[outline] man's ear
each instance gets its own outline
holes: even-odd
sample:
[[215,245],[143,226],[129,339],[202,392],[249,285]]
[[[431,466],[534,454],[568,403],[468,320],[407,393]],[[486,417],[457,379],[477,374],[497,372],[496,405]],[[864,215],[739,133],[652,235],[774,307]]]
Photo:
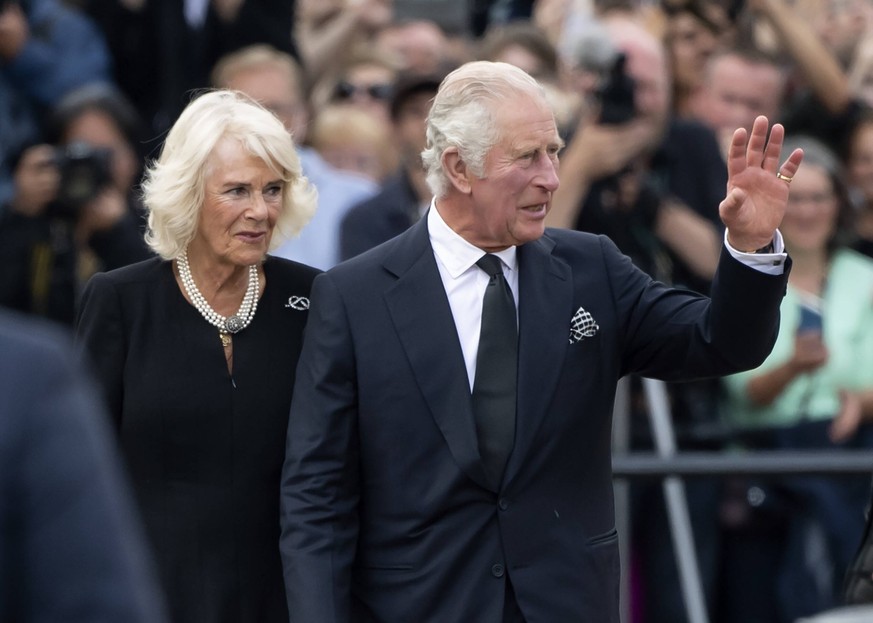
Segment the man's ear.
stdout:
[[443,152],[441,157],[442,165],[447,177],[454,188],[464,194],[471,194],[471,189],[470,176],[472,175],[467,165],[462,159],[456,147],[449,147]]

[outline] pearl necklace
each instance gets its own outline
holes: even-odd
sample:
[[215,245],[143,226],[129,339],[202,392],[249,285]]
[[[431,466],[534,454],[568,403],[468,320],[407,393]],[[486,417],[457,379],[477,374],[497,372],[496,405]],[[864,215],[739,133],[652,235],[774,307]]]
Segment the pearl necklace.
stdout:
[[249,277],[247,289],[237,314],[226,317],[219,314],[210,306],[195,284],[188,260],[187,249],[177,259],[181,281],[189,299],[195,307],[208,322],[218,328],[223,345],[230,346],[230,334],[238,333],[249,325],[255,315],[259,290],[259,280],[257,264],[249,266]]

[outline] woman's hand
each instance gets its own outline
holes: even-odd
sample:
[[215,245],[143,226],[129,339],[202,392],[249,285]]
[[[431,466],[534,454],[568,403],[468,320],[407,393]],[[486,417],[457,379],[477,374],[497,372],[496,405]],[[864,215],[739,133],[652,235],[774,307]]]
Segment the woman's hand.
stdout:
[[76,237],[80,244],[86,245],[94,234],[107,231],[116,225],[125,215],[128,211],[126,199],[122,193],[113,187],[106,187],[95,198],[82,206],[77,220]]
[[828,359],[828,350],[823,341],[820,331],[803,331],[795,337],[794,351],[790,360],[789,364],[795,375],[811,372],[824,365]]
[[839,443],[846,441],[854,436],[863,419],[863,414],[861,401],[857,394],[844,390],[840,390],[841,407],[840,411],[834,419],[829,430],[829,436],[832,442]]

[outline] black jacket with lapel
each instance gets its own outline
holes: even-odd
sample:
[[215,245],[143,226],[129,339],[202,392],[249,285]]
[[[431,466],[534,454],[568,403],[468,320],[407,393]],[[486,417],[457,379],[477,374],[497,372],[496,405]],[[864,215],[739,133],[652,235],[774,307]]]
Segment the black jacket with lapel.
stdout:
[[[425,623],[501,623],[506,581],[510,581],[527,622],[618,622],[619,557],[613,510],[610,446],[612,404],[618,377],[631,372],[671,380],[723,374],[754,366],[767,355],[775,335],[786,276],[770,277],[745,267],[724,252],[710,299],[666,288],[638,270],[606,238],[562,230],[548,230],[542,238],[519,248],[519,381],[515,444],[499,491],[489,488],[477,449],[468,381],[457,333],[428,235],[425,218],[404,234],[319,276],[314,284],[310,317],[294,390],[282,487],[282,550],[291,621],[306,623],[365,621]],[[584,310],[594,318],[599,329],[591,336],[571,340],[571,318]]]

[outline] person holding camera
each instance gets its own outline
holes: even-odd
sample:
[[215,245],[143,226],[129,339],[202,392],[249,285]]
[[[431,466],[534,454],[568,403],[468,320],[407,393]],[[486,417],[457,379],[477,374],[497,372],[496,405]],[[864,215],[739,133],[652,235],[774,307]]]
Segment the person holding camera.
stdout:
[[[576,43],[575,62],[595,79],[579,83],[592,85],[592,111],[581,118],[562,156],[563,182],[554,194],[552,211],[546,220],[549,225],[608,235],[639,268],[661,282],[703,293],[709,292],[724,229],[715,210],[728,178],[715,135],[701,124],[679,119],[672,114],[668,54],[661,40],[632,17],[619,10],[600,13]],[[685,606],[680,589],[679,572],[670,541],[661,537],[670,530],[660,482],[636,482],[630,487],[632,547],[640,573],[633,578],[647,623],[675,623],[685,621]],[[667,384],[678,446],[683,450],[700,451],[720,448],[722,427],[718,411],[718,383],[711,378],[685,383]],[[719,479],[697,478],[685,484],[704,596],[712,603],[718,571],[717,513],[721,487]],[[630,378],[630,444],[634,450],[649,451],[654,445],[642,387],[637,378]]]
[[[603,45],[614,50],[607,68],[603,66],[593,105],[582,115],[562,157],[562,168],[574,172],[555,194],[553,210],[548,219],[548,225],[606,234],[642,269],[658,279],[706,293],[716,267],[722,227],[712,206],[717,205],[727,179],[715,136],[700,124],[681,121],[671,116],[669,71],[666,50],[661,42],[636,21],[621,12],[604,14],[585,36],[603,41],[595,53],[601,55]],[[576,61],[584,66],[593,60],[585,56],[595,54],[590,45],[579,41]]]
[[102,86],[84,88],[70,94],[54,109],[48,122],[47,133],[50,143],[33,145],[23,151],[15,167],[15,192],[0,216],[0,256],[7,268],[0,278],[0,303],[12,308],[42,316],[67,325],[72,324],[79,287],[89,275],[99,270],[108,270],[147,258],[150,254],[142,239],[142,210],[134,192],[141,172],[141,159],[137,152],[140,127],[138,118],[132,106],[116,92]]
[[109,83],[111,58],[102,35],[90,18],[72,3],[61,0],[0,0],[0,208],[10,200],[13,192],[13,168],[11,159],[38,136],[43,116],[66,95],[82,86],[95,83]]

